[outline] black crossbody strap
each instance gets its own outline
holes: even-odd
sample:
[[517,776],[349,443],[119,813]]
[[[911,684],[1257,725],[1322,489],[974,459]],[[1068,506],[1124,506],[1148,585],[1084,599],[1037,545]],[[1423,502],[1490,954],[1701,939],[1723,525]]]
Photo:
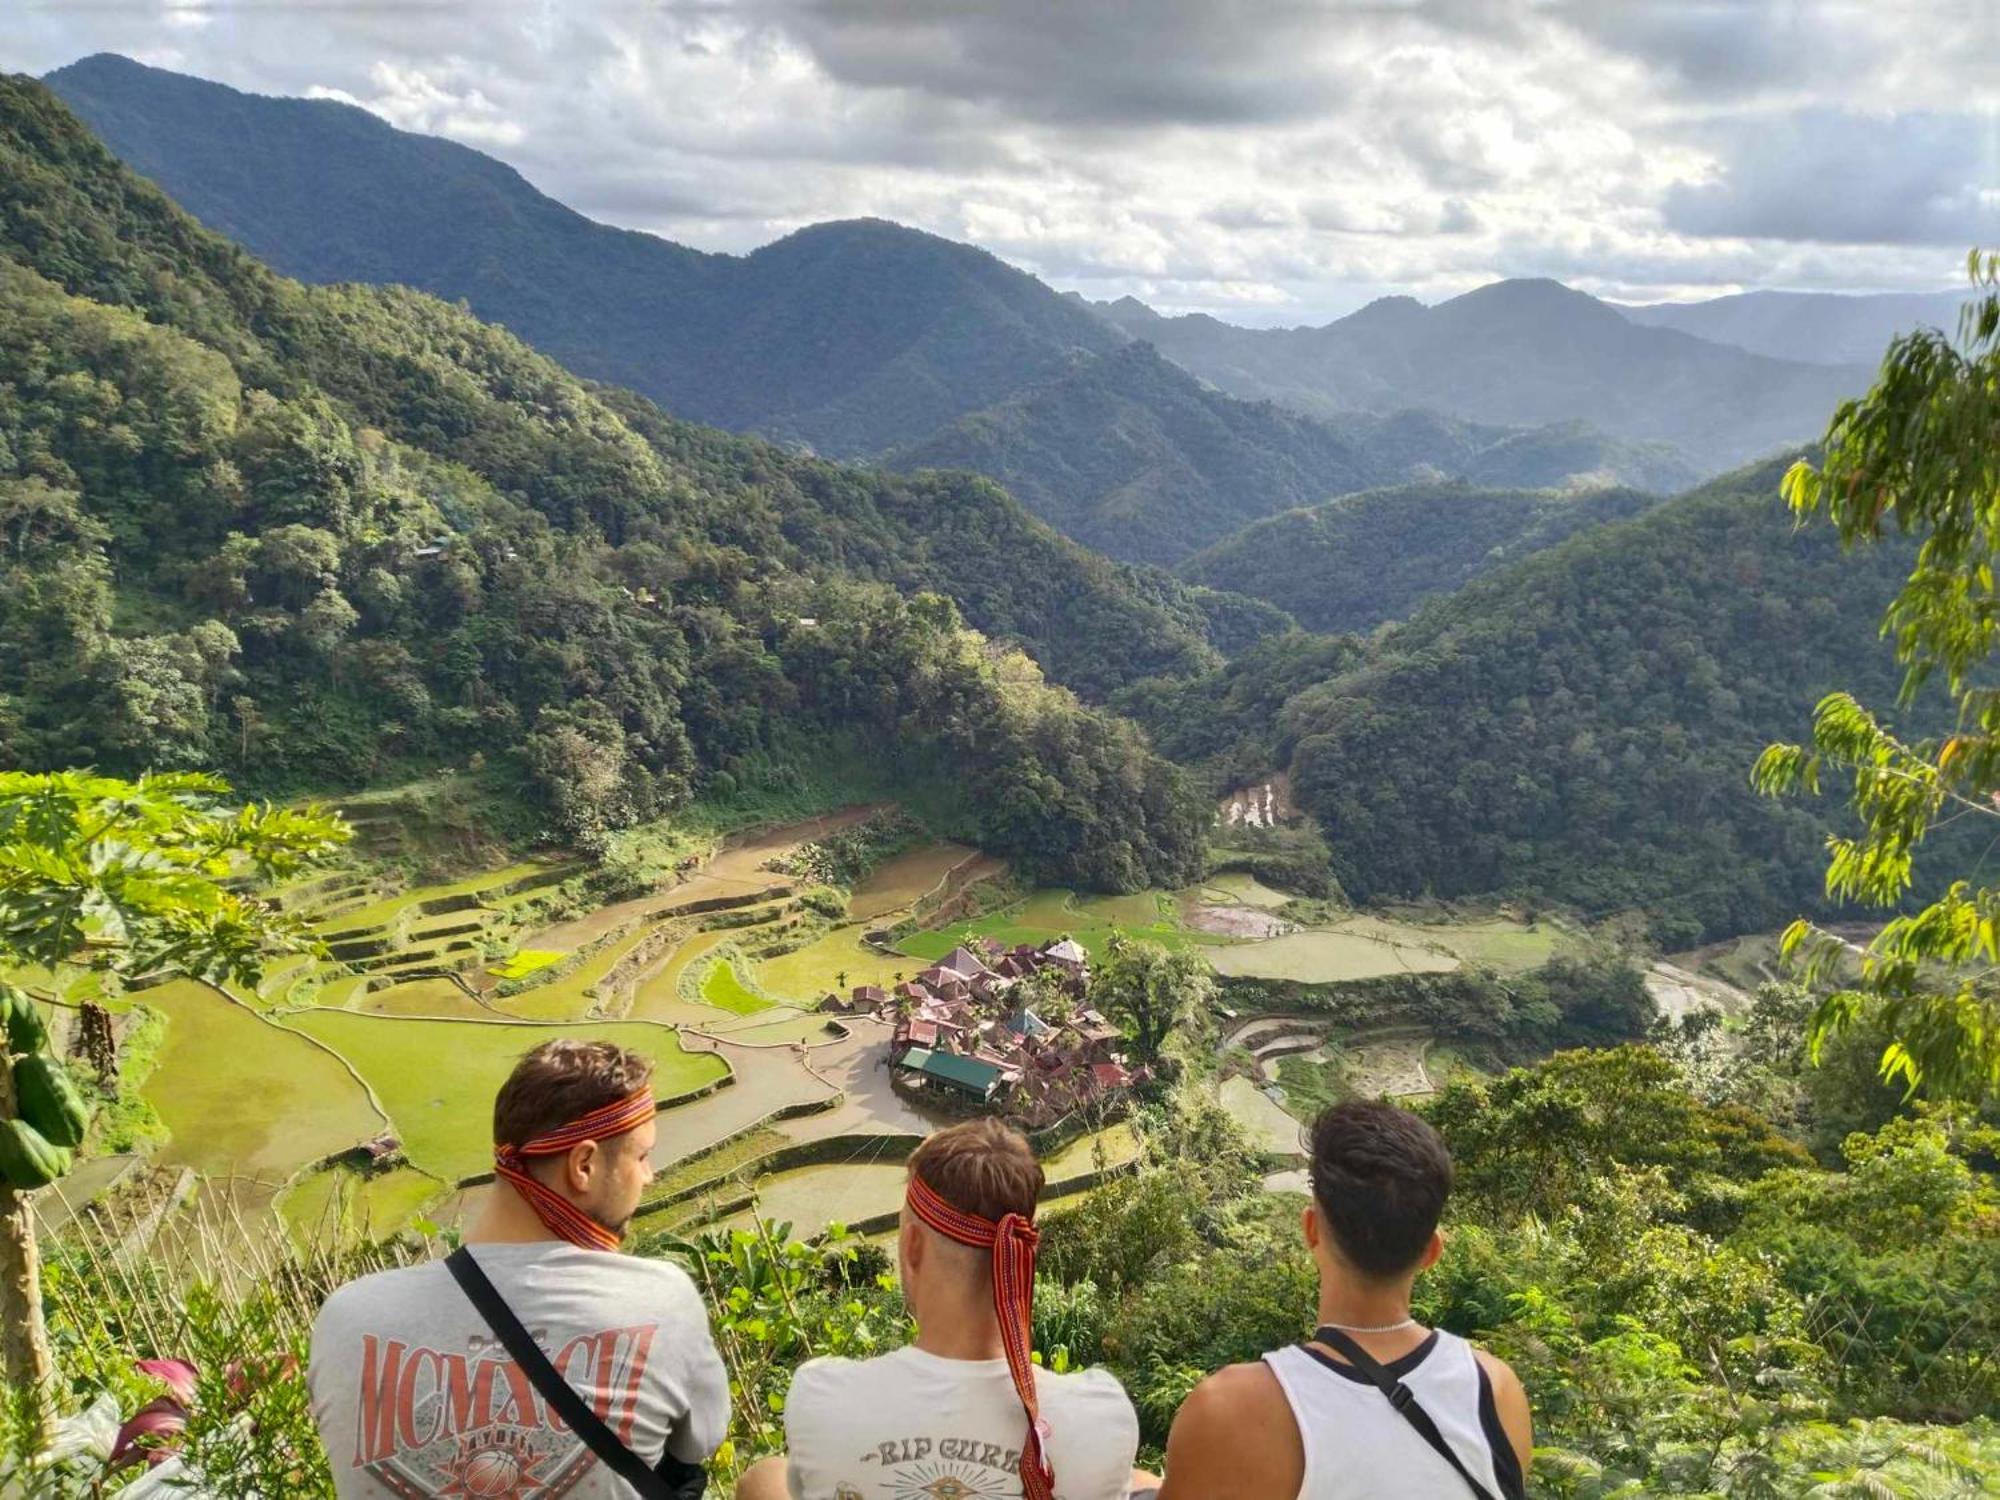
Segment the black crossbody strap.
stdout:
[[1479,1500],[1494,1500],[1493,1496],[1470,1472],[1407,1385],[1388,1371],[1352,1338],[1335,1328],[1323,1327],[1314,1332],[1314,1340],[1337,1351],[1358,1371],[1369,1378],[1387,1398],[1390,1404],[1432,1449],[1444,1458]]
[[489,1280],[467,1248],[461,1246],[444,1259],[447,1269],[533,1386],[607,1468],[624,1480],[644,1500],[676,1500],[677,1491],[612,1431],[556,1369]]

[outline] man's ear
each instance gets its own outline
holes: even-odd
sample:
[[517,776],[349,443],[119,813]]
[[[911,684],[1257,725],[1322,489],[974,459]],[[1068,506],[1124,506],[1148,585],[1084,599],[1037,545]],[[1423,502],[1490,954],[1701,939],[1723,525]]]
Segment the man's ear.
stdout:
[[1308,1248],[1317,1252],[1320,1244],[1321,1228],[1316,1207],[1309,1203],[1303,1211],[1301,1222],[1303,1235]]
[[1443,1231],[1439,1229],[1434,1229],[1417,1267],[1419,1272],[1426,1270],[1435,1265],[1443,1253],[1445,1241]]
[[901,1244],[900,1248],[903,1265],[913,1272],[922,1266],[927,1248],[922,1228],[910,1218],[905,1217],[900,1227]]
[[594,1175],[603,1164],[600,1143],[587,1139],[570,1148],[563,1158],[563,1171],[564,1185],[572,1192],[580,1195],[588,1193]]

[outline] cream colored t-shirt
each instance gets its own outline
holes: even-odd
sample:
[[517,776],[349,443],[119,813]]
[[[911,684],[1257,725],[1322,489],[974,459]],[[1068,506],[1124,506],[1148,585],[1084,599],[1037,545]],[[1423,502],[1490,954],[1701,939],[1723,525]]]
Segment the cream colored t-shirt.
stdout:
[[[796,1371],[785,1405],[790,1491],[795,1500],[1012,1500],[1023,1493],[1018,1467],[1028,1423],[1004,1360],[951,1360],[908,1347],[866,1362],[832,1358],[809,1361]],[[1117,1379],[1102,1369],[1061,1376],[1037,1369],[1037,1393],[1058,1500],[1121,1500],[1126,1495],[1138,1441],[1137,1414]]]

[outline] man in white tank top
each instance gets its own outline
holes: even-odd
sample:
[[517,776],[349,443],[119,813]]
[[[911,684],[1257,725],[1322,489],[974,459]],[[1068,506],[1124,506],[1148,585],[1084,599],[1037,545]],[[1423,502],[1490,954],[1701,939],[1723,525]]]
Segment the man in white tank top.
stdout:
[[[1522,1500],[1532,1441],[1529,1405],[1522,1385],[1504,1362],[1447,1332],[1422,1328],[1409,1314],[1412,1285],[1444,1250],[1438,1224],[1453,1175],[1449,1155],[1435,1131],[1415,1114],[1381,1102],[1350,1102],[1325,1110],[1311,1129],[1312,1204],[1303,1215],[1303,1232],[1318,1265],[1321,1287],[1313,1339],[1216,1372],[1197,1386],[1179,1410],[1171,1431],[1160,1500],[1471,1500]],[[1413,1399],[1400,1409],[1351,1356],[1354,1346]]]
[[999,1121],[981,1118],[933,1134],[913,1152],[898,1248],[902,1290],[919,1328],[913,1345],[870,1360],[819,1358],[799,1366],[784,1407],[788,1454],[755,1464],[739,1481],[736,1500],[861,1500],[876,1496],[936,1500],[1124,1500],[1139,1437],[1136,1411],[1115,1377],[1100,1368],[1059,1376],[1032,1363],[1030,1305],[1037,1234],[1032,1222],[1045,1177],[1024,1137]]

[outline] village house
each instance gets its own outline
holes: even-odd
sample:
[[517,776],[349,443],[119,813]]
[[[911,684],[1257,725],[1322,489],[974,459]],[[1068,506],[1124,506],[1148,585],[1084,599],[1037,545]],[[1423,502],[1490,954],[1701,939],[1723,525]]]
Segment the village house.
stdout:
[[900,1088],[935,1091],[957,1101],[997,1108],[1031,1127],[1047,1124],[1085,1105],[1099,1105],[1124,1095],[1150,1076],[1144,1068],[1130,1069],[1118,1050],[1121,1034],[1100,1012],[1084,1006],[1060,1021],[1045,1019],[1010,993],[1023,979],[1052,969],[1079,998],[1090,982],[1088,952],[1071,938],[1045,944],[1007,946],[987,937],[965,943],[890,991],[871,985],[856,986],[847,1007],[895,1023],[887,1056]]

